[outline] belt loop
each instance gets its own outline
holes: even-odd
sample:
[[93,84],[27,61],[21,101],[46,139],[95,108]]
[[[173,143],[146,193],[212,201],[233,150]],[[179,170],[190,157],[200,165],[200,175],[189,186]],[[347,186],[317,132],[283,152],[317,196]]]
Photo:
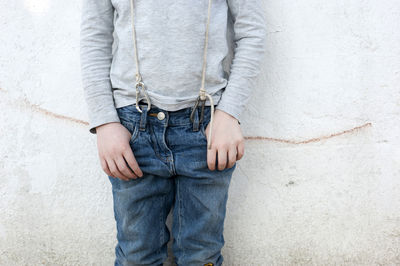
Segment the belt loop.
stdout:
[[[193,131],[198,131],[199,129],[199,120],[198,107],[196,106],[197,107],[192,107],[193,117]],[[197,108],[196,109],[193,113],[193,108]]]
[[146,126],[148,110],[148,106],[143,106],[142,108],[142,112],[141,114],[139,130],[141,131],[145,131],[146,130]]

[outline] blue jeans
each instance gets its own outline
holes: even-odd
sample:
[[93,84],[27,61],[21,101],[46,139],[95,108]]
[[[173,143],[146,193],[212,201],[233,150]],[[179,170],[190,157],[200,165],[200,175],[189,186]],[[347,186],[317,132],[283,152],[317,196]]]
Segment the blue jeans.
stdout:
[[132,135],[130,145],[137,161],[144,175],[140,178],[124,181],[118,178],[109,177],[112,187],[114,212],[117,228],[117,238],[118,242],[115,248],[115,265],[162,265],[168,256],[167,245],[170,239],[170,233],[166,223],[167,216],[173,206],[173,222],[172,229],[173,241],[172,246],[176,264],[180,266],[217,266],[222,265],[223,259],[221,250],[225,242],[223,236],[224,222],[230,182],[236,163],[233,167],[222,170],[209,170],[207,164],[207,142],[205,130],[210,120],[211,106],[205,106],[203,120],[201,121],[201,106],[196,109],[193,122],[189,119],[193,107],[186,108],[176,111],[166,111],[153,105],[148,112],[146,104],[140,104],[141,113],[132,105],[122,107],[117,109],[122,125],[126,127]]

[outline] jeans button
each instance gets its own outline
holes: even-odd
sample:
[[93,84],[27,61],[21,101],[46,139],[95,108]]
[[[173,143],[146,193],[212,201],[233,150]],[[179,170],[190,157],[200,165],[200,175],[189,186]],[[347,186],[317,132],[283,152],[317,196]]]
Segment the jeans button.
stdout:
[[163,112],[159,112],[157,115],[157,117],[159,120],[163,120],[165,118],[165,114]]

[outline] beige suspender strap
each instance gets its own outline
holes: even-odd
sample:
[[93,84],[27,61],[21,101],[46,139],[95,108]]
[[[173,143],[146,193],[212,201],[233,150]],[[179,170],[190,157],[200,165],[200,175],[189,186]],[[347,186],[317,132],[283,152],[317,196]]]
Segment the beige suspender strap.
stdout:
[[[213,100],[211,95],[207,93],[204,87],[205,83],[205,79],[207,58],[208,39],[209,31],[209,26],[211,10],[211,4],[212,0],[209,0],[208,7],[208,14],[206,27],[205,38],[204,51],[203,56],[202,79],[199,96],[196,100],[205,102],[208,96],[211,106],[210,131],[209,137],[207,138],[208,146],[207,144],[208,149],[211,149],[212,127],[213,123],[214,111],[214,105]],[[133,0],[130,0],[133,38],[136,66],[136,107],[139,112],[143,112],[139,107],[138,99],[140,94],[140,89],[144,91],[145,95],[148,105],[148,111],[151,107],[150,99],[147,93],[144,83],[142,82],[142,78],[139,71],[139,64],[138,59],[136,39],[135,28],[134,10],[133,6],[134,6]],[[196,103],[196,110],[197,108],[197,102]]]
[[136,68],[136,86],[135,84],[136,90],[136,109],[141,113],[143,112],[142,111],[139,106],[139,100],[140,90],[143,90],[148,104],[148,110],[152,109],[151,108],[151,104],[150,99],[147,93],[144,83],[142,82],[142,78],[139,71],[139,66],[137,50],[136,37],[134,22],[135,22],[133,6],[133,0],[130,1],[131,11],[131,18],[132,26],[133,40],[135,56]]
[[210,132],[209,136],[207,140],[208,144],[206,148],[211,149],[211,145],[212,129],[214,113],[214,105],[213,100],[211,95],[207,93],[204,87],[205,81],[206,66],[207,58],[207,54],[209,26],[210,17],[211,9],[211,1],[213,0],[209,0],[208,9],[208,16],[207,21],[206,32],[204,50],[203,63],[202,82],[200,90],[200,100],[205,101],[207,96],[209,99],[211,104],[211,108],[210,127]]

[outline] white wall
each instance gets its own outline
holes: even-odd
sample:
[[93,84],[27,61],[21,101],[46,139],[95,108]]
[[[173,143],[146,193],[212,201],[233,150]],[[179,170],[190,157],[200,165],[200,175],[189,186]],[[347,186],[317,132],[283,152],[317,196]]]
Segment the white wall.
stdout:
[[[336,0],[330,1],[308,0],[299,1],[265,0],[269,31],[267,54],[260,79],[242,123],[243,133],[247,137],[245,156],[239,163],[231,184],[225,228],[224,265],[391,265],[400,264],[400,38],[400,3],[396,0]],[[79,71],[79,29],[80,1],[13,0],[0,2],[1,47],[0,52],[0,220],[0,265],[113,265],[116,232],[110,184],[98,161],[95,136],[89,134]]]

